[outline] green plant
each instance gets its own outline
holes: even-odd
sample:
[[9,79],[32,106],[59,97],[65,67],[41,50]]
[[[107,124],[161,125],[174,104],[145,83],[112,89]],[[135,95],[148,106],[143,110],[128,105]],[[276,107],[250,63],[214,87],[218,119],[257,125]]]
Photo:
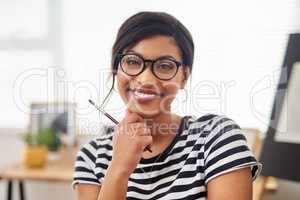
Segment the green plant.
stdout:
[[36,145],[42,145],[49,146],[53,143],[55,139],[55,135],[51,129],[50,128],[46,128],[44,129],[43,129],[39,132],[38,133],[34,133],[28,132],[25,134],[23,140],[24,138],[25,143],[31,146]]

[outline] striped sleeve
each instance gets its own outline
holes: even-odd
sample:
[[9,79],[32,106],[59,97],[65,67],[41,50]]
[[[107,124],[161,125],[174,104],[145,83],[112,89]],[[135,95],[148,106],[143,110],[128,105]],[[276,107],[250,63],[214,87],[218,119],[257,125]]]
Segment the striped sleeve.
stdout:
[[97,144],[95,140],[93,140],[83,146],[77,154],[77,157],[75,162],[73,179],[72,186],[74,190],[75,186],[75,185],[79,183],[90,184],[100,185],[100,182],[95,174],[94,170],[95,168],[95,164],[97,152]]
[[239,126],[232,120],[223,115],[220,115],[213,118],[210,129],[210,133],[206,137],[204,147],[204,163],[205,185],[212,179],[218,176],[231,171],[247,167],[251,167],[252,177],[253,182],[260,173],[262,166],[256,159],[253,154],[249,148],[247,143],[246,138],[243,134]]

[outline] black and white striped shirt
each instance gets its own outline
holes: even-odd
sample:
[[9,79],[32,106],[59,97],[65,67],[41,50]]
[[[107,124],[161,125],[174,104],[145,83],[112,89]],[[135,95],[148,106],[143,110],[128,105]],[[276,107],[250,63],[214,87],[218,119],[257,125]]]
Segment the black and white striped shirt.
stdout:
[[[129,178],[127,195],[127,199],[131,200],[140,199],[163,199],[168,200],[172,199],[205,200],[207,195],[207,190],[206,186],[209,181],[218,176],[228,172],[246,167],[251,167],[253,180],[257,177],[261,170],[261,164],[257,161],[248,147],[246,139],[242,133],[240,127],[232,120],[223,115],[206,114],[199,118],[192,116],[185,116],[182,120],[176,136],[170,144],[161,154],[151,158],[142,158],[134,171]],[[99,137],[84,145],[78,153],[75,168],[73,187],[79,183],[83,183],[101,185],[105,177],[106,170],[112,157],[112,133],[99,136]]]

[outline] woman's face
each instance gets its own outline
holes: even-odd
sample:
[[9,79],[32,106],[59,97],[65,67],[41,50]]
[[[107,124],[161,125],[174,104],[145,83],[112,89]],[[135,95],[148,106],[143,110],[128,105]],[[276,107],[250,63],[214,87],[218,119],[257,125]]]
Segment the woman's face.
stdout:
[[[184,88],[188,74],[187,68],[179,67],[176,75],[170,80],[160,80],[151,72],[151,64],[147,63],[147,67],[141,74],[134,76],[129,76],[123,72],[119,65],[117,74],[118,90],[121,97],[127,106],[128,109],[139,114],[145,118],[150,118],[161,113],[161,112],[166,113],[170,112],[171,104],[180,88]],[[131,48],[126,50],[124,53],[129,52],[137,54],[146,59],[154,60],[164,56],[172,57],[178,61],[182,62],[182,59],[180,51],[175,41],[172,37],[158,35],[142,40]]]

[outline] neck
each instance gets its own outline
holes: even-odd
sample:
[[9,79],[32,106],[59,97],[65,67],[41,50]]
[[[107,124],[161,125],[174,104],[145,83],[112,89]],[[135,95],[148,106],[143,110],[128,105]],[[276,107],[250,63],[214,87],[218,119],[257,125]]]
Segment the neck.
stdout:
[[174,137],[179,127],[181,119],[181,117],[175,114],[169,113],[161,113],[151,118],[145,119],[145,121],[150,129],[153,139],[153,144],[154,146],[162,142],[166,138]]

